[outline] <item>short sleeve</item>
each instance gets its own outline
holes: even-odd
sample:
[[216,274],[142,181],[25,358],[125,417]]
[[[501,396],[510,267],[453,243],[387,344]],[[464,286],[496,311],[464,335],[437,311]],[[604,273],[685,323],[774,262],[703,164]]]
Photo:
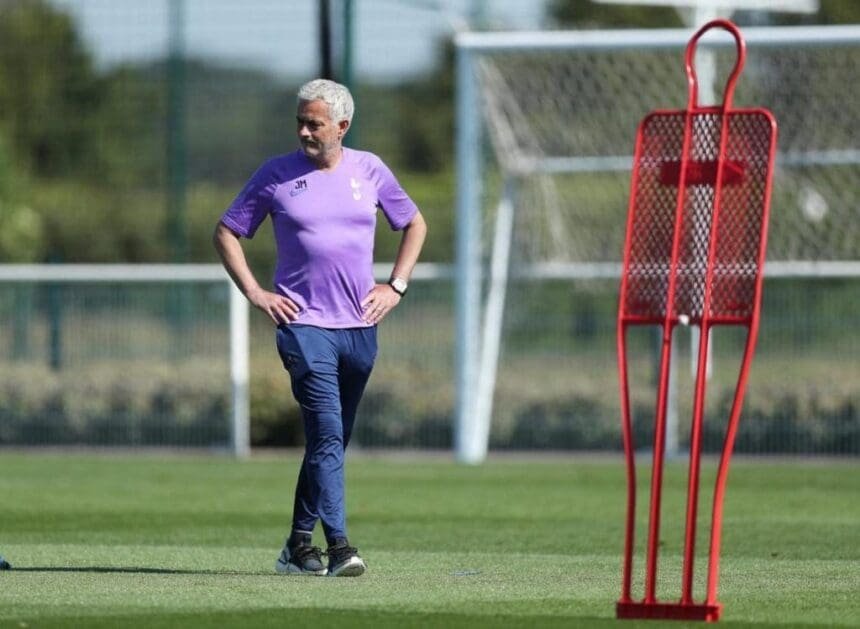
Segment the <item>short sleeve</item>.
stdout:
[[375,170],[379,205],[392,230],[398,231],[407,226],[418,211],[417,206],[400,185],[393,173],[381,160],[377,158],[374,165]]
[[268,163],[262,166],[251,178],[221,217],[221,222],[240,236],[250,239],[271,211],[271,202],[275,187],[272,175],[272,166]]

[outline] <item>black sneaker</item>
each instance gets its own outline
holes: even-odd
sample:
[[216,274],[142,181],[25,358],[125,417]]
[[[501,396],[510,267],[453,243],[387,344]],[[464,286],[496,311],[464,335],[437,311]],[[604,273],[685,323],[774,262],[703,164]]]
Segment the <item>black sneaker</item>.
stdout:
[[9,570],[11,569],[11,565],[1,556],[0,557],[0,570]]
[[278,573],[317,576],[325,576],[327,571],[322,562],[322,552],[320,548],[311,545],[311,536],[306,534],[299,534],[293,533],[288,539],[275,564],[275,568]]
[[349,546],[347,539],[340,538],[335,540],[333,544],[329,545],[327,550],[328,562],[328,576],[345,576],[354,577],[362,575],[366,569],[366,564],[359,555],[356,548]]

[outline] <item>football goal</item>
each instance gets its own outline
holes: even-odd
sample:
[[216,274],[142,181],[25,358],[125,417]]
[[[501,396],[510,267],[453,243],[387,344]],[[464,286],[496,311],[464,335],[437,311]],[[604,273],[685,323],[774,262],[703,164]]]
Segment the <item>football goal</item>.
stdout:
[[248,334],[248,304],[219,265],[0,265],[0,362],[3,368],[0,441],[3,445],[68,445],[134,447],[201,447],[228,450],[241,457],[249,453]]
[[[564,418],[586,418],[577,429],[580,448],[600,441],[589,436],[601,425],[618,422],[616,376],[611,345],[606,352],[594,339],[612,328],[618,285],[634,137],[638,122],[649,110],[683,108],[687,94],[682,52],[692,32],[676,29],[568,32],[464,33],[457,36],[457,368],[456,450],[459,461],[480,462],[493,442],[510,442],[497,431],[526,434],[530,427],[550,436]],[[797,340],[814,339],[822,362],[838,373],[851,361],[841,348],[855,346],[856,333],[828,341],[829,327],[860,280],[860,216],[857,193],[860,182],[859,109],[860,26],[744,28],[748,49],[746,70],[735,92],[735,106],[760,105],[772,110],[780,125],[765,284],[764,327],[783,334],[763,343],[763,354],[773,351],[773,360],[763,359],[762,371],[794,357],[775,354]],[[707,36],[696,59],[702,104],[716,103],[736,56],[729,36]],[[833,290],[806,309],[770,307],[767,296],[785,296],[781,303],[801,304],[822,285]],[[796,373],[785,373],[781,387],[811,386],[809,373],[798,362]],[[668,445],[684,439],[683,428],[677,428]],[[573,347],[577,350],[578,364],[564,362]],[[834,384],[820,371],[822,390]],[[829,315],[808,314],[827,305]],[[562,406],[580,405],[568,415]]]

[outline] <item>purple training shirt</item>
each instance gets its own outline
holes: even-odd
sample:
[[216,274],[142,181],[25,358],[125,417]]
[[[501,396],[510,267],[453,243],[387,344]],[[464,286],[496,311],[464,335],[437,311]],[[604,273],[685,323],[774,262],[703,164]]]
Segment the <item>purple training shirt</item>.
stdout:
[[373,273],[373,253],[377,209],[381,209],[393,230],[401,230],[411,221],[418,209],[381,159],[372,153],[343,148],[342,160],[332,172],[321,171],[301,150],[266,161],[252,177],[221,218],[221,222],[241,237],[252,238],[265,217],[271,214],[277,249],[277,265],[274,277],[274,292],[287,296],[299,306],[301,312],[295,322],[329,328],[368,327],[362,316],[361,303],[375,285]]

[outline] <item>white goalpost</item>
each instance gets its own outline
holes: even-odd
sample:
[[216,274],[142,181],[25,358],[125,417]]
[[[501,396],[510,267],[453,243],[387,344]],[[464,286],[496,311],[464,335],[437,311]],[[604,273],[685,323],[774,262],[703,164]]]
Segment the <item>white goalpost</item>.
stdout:
[[[194,336],[192,329],[198,323],[193,320],[202,310],[209,310],[208,301],[195,309],[183,305],[182,292],[193,286],[202,287],[211,286],[218,287],[221,293],[228,294],[225,320],[214,322],[215,335],[225,337],[216,341],[211,353],[219,356],[222,341],[229,349],[229,448],[236,457],[247,457],[250,451],[249,408],[249,308],[246,300],[220,265],[203,264],[50,264],[43,265],[9,264],[0,266],[0,287],[19,287],[31,292],[38,287],[70,287],[74,293],[84,293],[83,287],[112,287],[125,290],[143,286],[156,287],[160,293],[179,287],[172,297],[178,305],[167,307],[176,309],[175,317],[188,319],[178,338]],[[77,301],[73,337],[64,344],[71,345],[78,341],[92,345],[99,345],[99,334],[107,334],[109,327],[135,316],[134,311],[153,309],[153,292],[135,297],[123,297],[117,306],[102,295],[81,297]],[[140,324],[141,332],[148,336],[139,343],[148,344],[161,343],[176,344],[177,337],[164,338],[164,330]],[[124,357],[107,366],[107,370],[132,369],[141,366],[141,359]],[[204,355],[197,359],[186,354],[169,360],[195,360],[179,370],[193,369],[211,360]],[[12,363],[27,366],[34,361],[27,351]],[[200,343],[195,343],[177,350],[181,355],[200,349]],[[3,300],[7,316],[16,306],[11,300]],[[170,321],[158,321],[158,328],[170,328]],[[167,362],[163,356],[156,356],[152,363]],[[92,335],[92,343],[80,338],[83,334]],[[73,368],[83,373],[87,367],[76,364]],[[136,374],[132,371],[122,376],[133,380]],[[99,312],[106,309],[115,309],[105,317]],[[25,321],[30,328],[38,325],[35,321]],[[30,333],[39,337],[39,329]],[[31,318],[30,312],[25,312],[24,317]],[[110,340],[102,340],[105,345],[111,344]],[[13,329],[10,335],[21,334]],[[220,301],[217,296],[206,296]],[[135,321],[128,324],[135,328]],[[114,343],[122,344],[123,338]],[[62,342],[53,339],[55,345]]]
[[[457,104],[457,261],[455,270],[457,309],[457,394],[455,445],[457,460],[473,464],[485,459],[489,446],[500,349],[505,347],[503,322],[519,304],[510,302],[509,287],[513,279],[581,281],[618,278],[635,126],[649,110],[684,106],[683,50],[692,32],[682,29],[564,32],[459,33],[456,38]],[[772,108],[780,124],[774,206],[766,278],[860,278],[860,221],[856,197],[860,151],[857,141],[857,65],[860,60],[860,26],[743,28],[748,49],[747,76],[738,87],[737,106],[752,102]],[[719,95],[734,53],[730,37],[710,37],[702,42],[708,68],[699,78],[704,93]]]

